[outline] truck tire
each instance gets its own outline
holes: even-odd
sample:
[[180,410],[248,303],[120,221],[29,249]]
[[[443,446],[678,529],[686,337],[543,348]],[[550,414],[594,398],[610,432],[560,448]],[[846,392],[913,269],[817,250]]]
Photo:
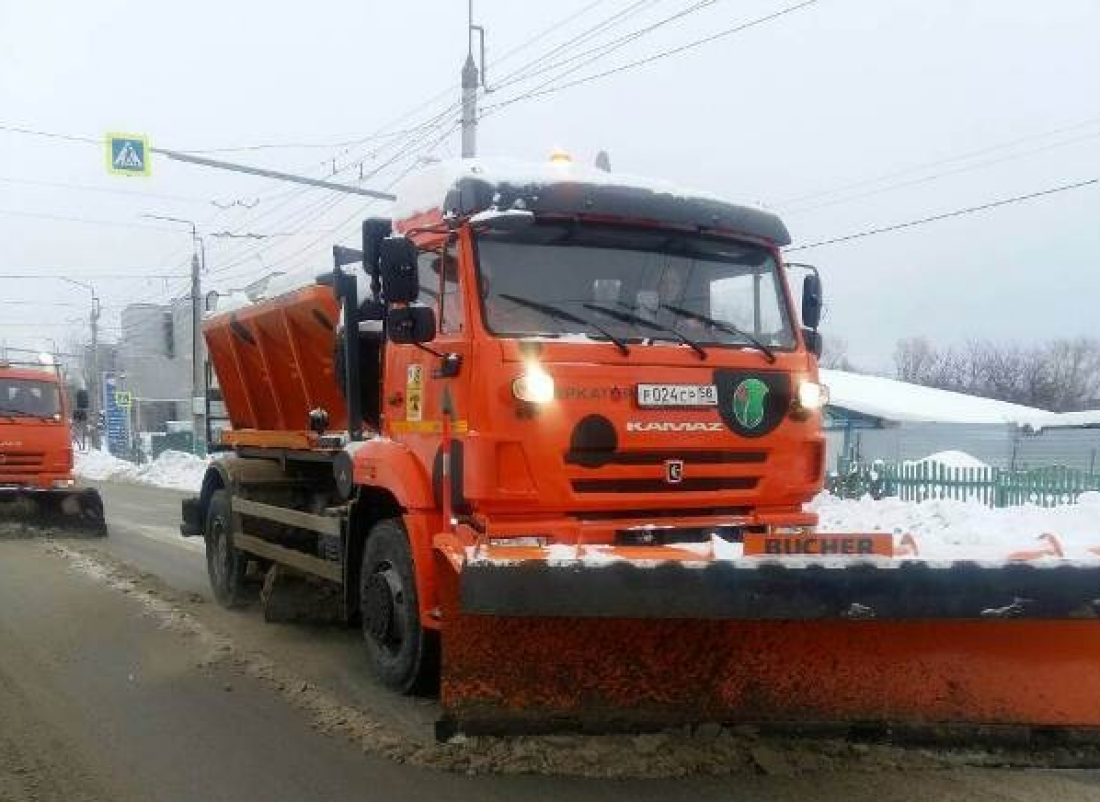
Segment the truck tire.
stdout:
[[413,562],[406,531],[400,519],[384,519],[375,524],[368,535],[363,554],[360,578],[360,607],[363,631],[369,661],[373,672],[384,685],[405,695],[432,691],[438,683],[439,651],[438,633],[421,626]]
[[242,606],[246,601],[245,575],[248,563],[247,556],[234,547],[231,504],[231,496],[229,491],[222,489],[213,492],[208,506],[204,529],[208,574],[215,599],[222,607],[233,608]]

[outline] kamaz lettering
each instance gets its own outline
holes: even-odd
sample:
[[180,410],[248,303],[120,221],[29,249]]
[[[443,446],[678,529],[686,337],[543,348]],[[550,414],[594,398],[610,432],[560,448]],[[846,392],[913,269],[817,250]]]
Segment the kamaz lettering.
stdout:
[[719,432],[723,430],[723,424],[719,422],[648,422],[628,421],[626,427],[628,432]]

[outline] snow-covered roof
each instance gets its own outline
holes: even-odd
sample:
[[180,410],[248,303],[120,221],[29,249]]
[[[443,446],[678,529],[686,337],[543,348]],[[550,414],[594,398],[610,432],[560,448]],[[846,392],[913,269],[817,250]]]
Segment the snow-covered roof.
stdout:
[[881,377],[858,374],[844,371],[821,369],[821,380],[829,387],[830,405],[871,416],[899,422],[927,422],[1030,425],[1036,428],[1052,424],[1059,416],[1041,409],[918,385]]
[[1100,409],[1052,414],[1052,421],[1044,425],[1051,426],[1081,427],[1090,426],[1100,427]]
[[781,221],[772,213],[753,206],[732,204],[710,193],[679,187],[670,182],[615,172],[609,172],[568,161],[528,162],[511,158],[449,160],[431,164],[407,176],[395,188],[396,197],[391,214],[396,224],[433,213],[443,215],[452,212],[463,215],[499,204],[506,205],[516,203],[535,212],[586,211],[620,214],[629,217],[646,216],[669,223],[688,222],[736,231],[772,240],[781,245],[789,243],[789,234]]

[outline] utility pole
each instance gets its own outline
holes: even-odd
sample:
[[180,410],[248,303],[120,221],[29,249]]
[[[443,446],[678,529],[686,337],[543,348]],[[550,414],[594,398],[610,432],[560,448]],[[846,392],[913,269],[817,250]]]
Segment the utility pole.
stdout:
[[[485,82],[485,31],[483,27],[473,24],[473,0],[468,1],[468,54],[461,71],[461,103],[462,107],[461,118],[461,158],[472,158],[476,156],[477,104],[477,92],[480,85],[486,92],[490,91]],[[480,74],[473,55],[473,35],[476,31],[479,35],[480,45]]]
[[93,448],[99,449],[101,445],[99,426],[99,413],[101,404],[98,359],[98,324],[101,310],[99,299],[93,286],[89,284],[66,277],[58,277],[63,281],[88,290],[91,294],[91,307],[89,319],[91,336],[90,361],[88,388],[90,399],[90,408],[89,415],[91,427]]
[[192,334],[191,406],[193,453],[202,454],[205,450],[205,388],[201,333],[202,305],[201,282],[201,273],[205,271],[205,246],[203,240],[197,233],[197,224],[193,221],[167,216],[145,214],[141,217],[185,224],[191,227],[193,243],[193,253],[191,263],[190,297]]
[[200,269],[205,269],[204,249],[201,263],[198,251],[193,253],[191,265],[191,306],[192,328],[192,398],[193,452],[202,455],[205,451],[205,442],[200,445],[200,438],[205,441],[205,386],[202,353],[201,330],[201,280]]

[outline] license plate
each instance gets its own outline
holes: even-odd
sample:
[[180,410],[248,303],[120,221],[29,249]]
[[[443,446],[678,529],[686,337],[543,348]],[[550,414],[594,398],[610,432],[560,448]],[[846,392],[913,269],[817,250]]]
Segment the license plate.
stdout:
[[642,407],[708,407],[717,405],[717,387],[712,384],[638,384],[637,389],[637,404]]

